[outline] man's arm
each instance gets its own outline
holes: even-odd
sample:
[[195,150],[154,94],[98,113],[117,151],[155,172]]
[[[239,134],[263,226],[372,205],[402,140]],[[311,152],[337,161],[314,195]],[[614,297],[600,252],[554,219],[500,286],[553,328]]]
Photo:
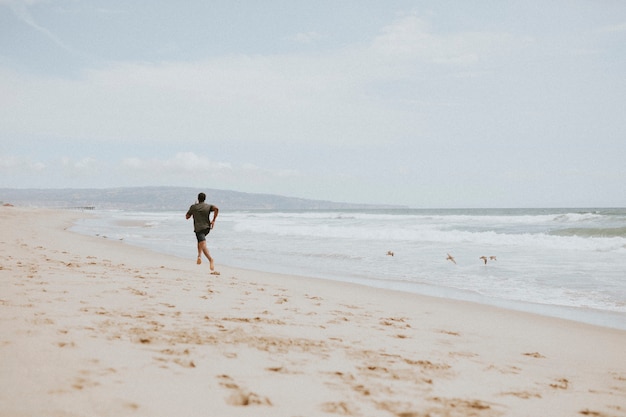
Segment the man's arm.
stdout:
[[214,206],[214,211],[213,209],[214,214],[213,219],[211,223],[211,228],[215,227],[214,226],[215,221],[218,215],[219,211],[218,207]]

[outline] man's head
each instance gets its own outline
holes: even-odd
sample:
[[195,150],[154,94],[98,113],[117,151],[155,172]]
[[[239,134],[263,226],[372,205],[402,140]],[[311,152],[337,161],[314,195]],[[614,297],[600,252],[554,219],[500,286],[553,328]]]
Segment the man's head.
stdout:
[[199,193],[198,196],[198,201],[201,203],[205,201],[206,197],[205,193]]

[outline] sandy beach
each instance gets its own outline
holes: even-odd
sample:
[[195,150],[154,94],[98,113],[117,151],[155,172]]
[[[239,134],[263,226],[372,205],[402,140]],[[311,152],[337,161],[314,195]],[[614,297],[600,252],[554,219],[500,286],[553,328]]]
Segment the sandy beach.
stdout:
[[290,416],[395,416],[399,417],[480,416],[626,416],[626,332],[475,304],[427,297],[348,284],[225,267],[216,260],[219,276],[210,275],[208,263],[196,266],[193,234],[188,259],[162,255],[106,238],[78,235],[67,230],[81,212],[0,207],[0,417],[136,416]]

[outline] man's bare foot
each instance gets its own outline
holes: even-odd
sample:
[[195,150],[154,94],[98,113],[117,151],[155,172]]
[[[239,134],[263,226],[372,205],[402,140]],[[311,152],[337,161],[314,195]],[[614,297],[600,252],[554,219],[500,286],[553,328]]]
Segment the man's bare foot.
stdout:
[[202,263],[201,258],[202,257],[198,257],[197,260],[197,264],[200,265]]
[[211,274],[212,275],[220,275],[220,272],[216,271],[212,271]]
[[214,260],[212,259],[210,259],[210,270],[213,271],[214,271]]

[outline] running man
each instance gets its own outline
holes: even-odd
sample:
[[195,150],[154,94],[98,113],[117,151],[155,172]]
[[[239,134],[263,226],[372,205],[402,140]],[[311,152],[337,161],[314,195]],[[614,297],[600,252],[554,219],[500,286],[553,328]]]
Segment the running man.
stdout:
[[[216,206],[205,203],[206,197],[205,193],[198,193],[198,202],[190,207],[186,215],[186,220],[193,216],[194,222],[194,230],[197,240],[197,247],[198,253],[197,260],[197,264],[202,264],[202,253],[206,256],[210,264],[210,270],[214,273],[214,261],[210,254],[206,244],[206,238],[210,231],[214,226],[219,210]],[[213,211],[213,218],[211,222],[210,215]]]

